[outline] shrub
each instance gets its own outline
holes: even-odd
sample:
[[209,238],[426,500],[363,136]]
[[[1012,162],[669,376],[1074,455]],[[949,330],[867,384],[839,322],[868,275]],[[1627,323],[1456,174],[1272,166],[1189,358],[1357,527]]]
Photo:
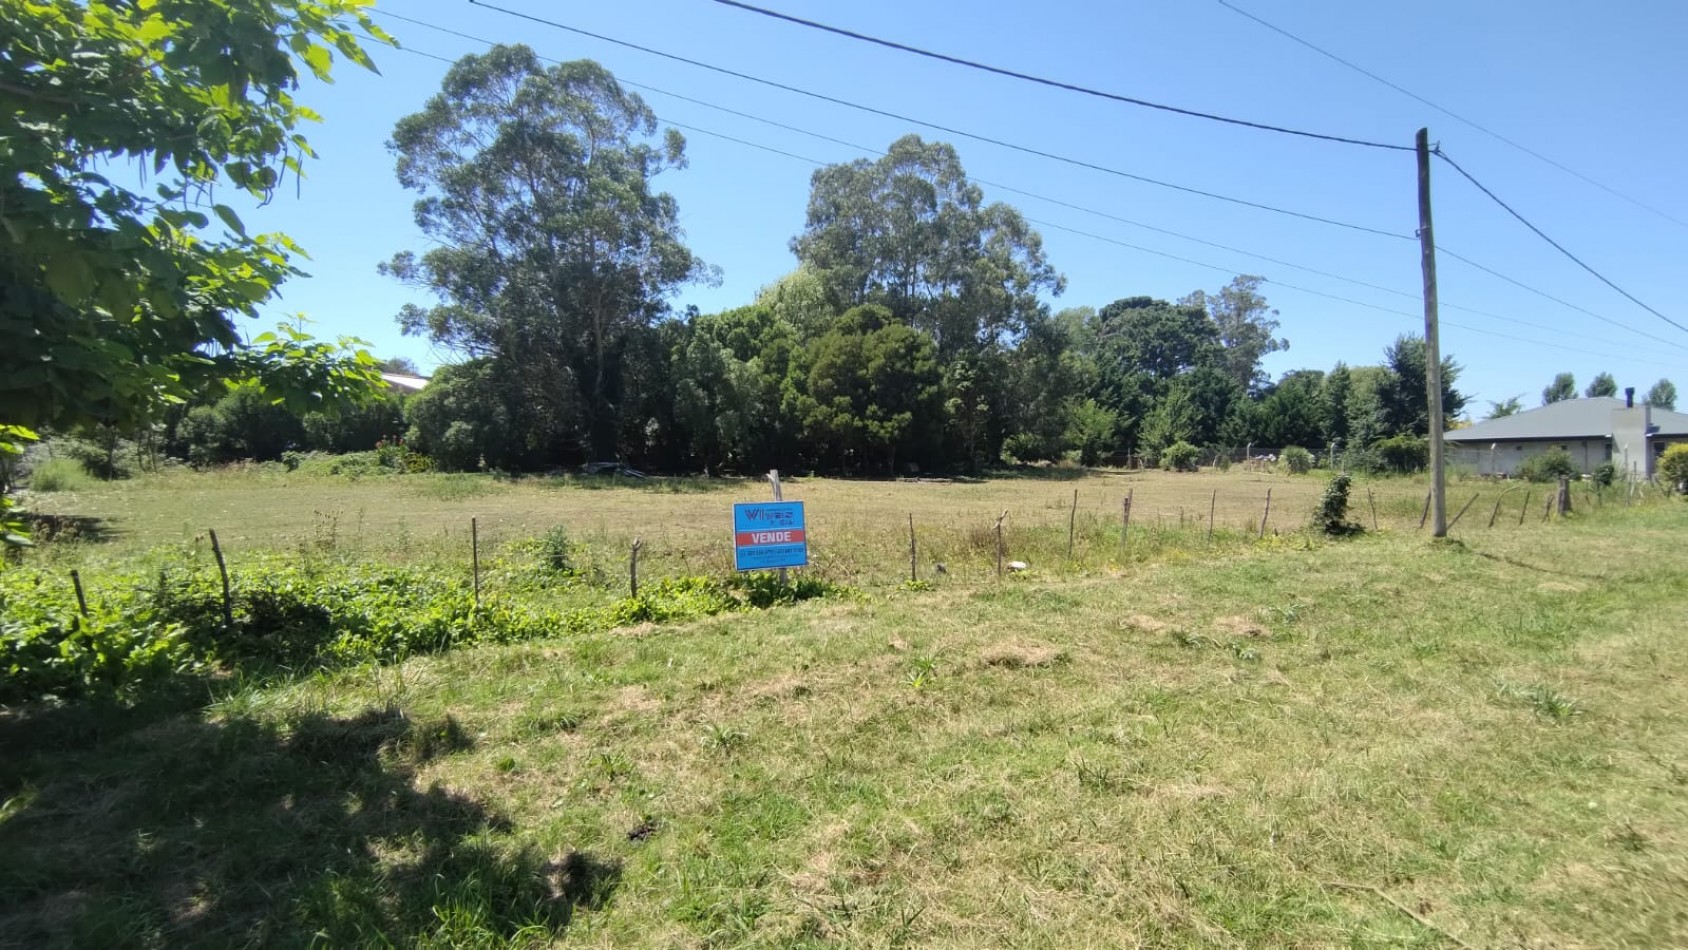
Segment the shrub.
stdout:
[[1611,461],[1606,461],[1595,467],[1592,473],[1592,480],[1599,487],[1604,488],[1611,487],[1615,482],[1617,470],[1615,464]]
[[177,430],[177,447],[194,465],[215,465],[241,459],[275,461],[304,440],[304,428],[299,416],[267,395],[255,384],[242,384],[234,388],[212,405],[197,406],[187,412]]
[[1103,456],[1113,449],[1119,426],[1119,415],[1091,398],[1073,404],[1069,409],[1066,439],[1078,454],[1078,460],[1082,465],[1091,466],[1098,464]]
[[1160,462],[1162,468],[1171,471],[1196,471],[1200,450],[1195,446],[1185,441],[1181,440],[1174,442],[1161,451]]
[[1671,445],[1663,454],[1658,465],[1658,475],[1666,483],[1673,486],[1678,492],[1688,493],[1688,443]]
[[1410,473],[1423,470],[1428,462],[1428,442],[1424,438],[1407,434],[1403,434],[1377,441],[1372,447],[1384,469],[1399,473]]
[[395,393],[384,393],[363,404],[346,407],[337,414],[314,412],[306,413],[302,418],[305,445],[309,450],[340,453],[374,450],[382,441],[390,441],[405,432],[402,397]]
[[1306,474],[1312,469],[1314,460],[1312,455],[1307,449],[1296,446],[1290,446],[1283,449],[1280,455],[1280,464],[1291,474]]
[[552,572],[567,575],[576,573],[573,548],[569,539],[566,527],[562,525],[556,525],[540,536],[537,542],[538,556],[543,567]]
[[29,487],[36,492],[53,492],[86,490],[91,484],[90,477],[79,463],[69,458],[55,458],[42,461],[34,466],[28,480]]
[[1337,472],[1330,480],[1323,494],[1315,518],[1315,524],[1327,535],[1340,536],[1358,533],[1363,529],[1358,525],[1347,521],[1351,476],[1345,472]]
[[484,593],[479,607],[467,581],[424,570],[373,565],[331,566],[272,561],[233,576],[233,625],[224,624],[221,589],[214,572],[170,567],[155,575],[111,575],[89,579],[89,615],[83,618],[68,584],[29,569],[0,571],[0,706],[55,697],[133,700],[184,675],[234,668],[255,674],[292,674],[317,667],[387,661],[475,642],[503,642],[605,630],[634,623],[680,621],[735,610],[760,608],[831,594],[839,589],[805,576],[788,585],[767,574],[721,580],[699,577],[668,579],[642,587],[639,595],[593,606],[550,607]]
[[1553,482],[1562,477],[1573,477],[1578,474],[1576,467],[1569,453],[1562,449],[1554,449],[1526,459],[1517,469],[1517,473],[1520,477],[1532,482]]

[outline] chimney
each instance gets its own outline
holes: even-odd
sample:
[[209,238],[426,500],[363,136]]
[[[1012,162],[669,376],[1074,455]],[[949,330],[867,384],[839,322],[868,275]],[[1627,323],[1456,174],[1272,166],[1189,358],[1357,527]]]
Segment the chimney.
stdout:
[[1634,405],[1635,387],[1626,387],[1625,390],[1626,408],[1633,409]]

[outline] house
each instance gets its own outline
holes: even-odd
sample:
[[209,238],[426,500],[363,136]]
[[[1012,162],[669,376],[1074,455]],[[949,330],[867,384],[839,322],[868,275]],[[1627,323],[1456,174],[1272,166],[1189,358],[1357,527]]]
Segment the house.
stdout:
[[1567,451],[1580,471],[1587,473],[1607,460],[1632,478],[1649,479],[1655,471],[1657,458],[1671,442],[1688,442],[1688,414],[1635,404],[1633,389],[1627,389],[1625,398],[1597,397],[1565,400],[1448,432],[1444,437],[1452,462],[1476,468],[1483,475],[1512,476],[1526,459],[1558,448]]
[[380,375],[390,389],[402,395],[410,395],[420,391],[428,384],[430,378],[415,375],[389,372],[382,372]]

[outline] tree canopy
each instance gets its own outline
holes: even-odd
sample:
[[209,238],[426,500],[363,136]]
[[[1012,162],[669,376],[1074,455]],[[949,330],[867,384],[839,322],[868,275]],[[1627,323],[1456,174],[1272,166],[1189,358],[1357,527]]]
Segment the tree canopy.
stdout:
[[1040,236],[1012,206],[985,202],[980,187],[968,180],[953,146],[908,135],[893,142],[883,158],[827,166],[814,172],[805,228],[790,245],[801,262],[820,279],[836,309],[872,303],[886,307],[893,316],[930,336],[944,359],[1003,341],[1022,331],[1029,316],[1041,310],[1038,293],[1060,294],[1065,281],[1046,261]]
[[1574,375],[1568,372],[1557,374],[1552,382],[1542,391],[1542,405],[1548,405],[1557,402],[1576,398],[1577,392]]
[[1602,372],[1596,375],[1584,392],[1585,397],[1611,397],[1617,395],[1618,387],[1614,377],[1609,372]]
[[1651,387],[1646,395],[1645,401],[1650,405],[1667,410],[1675,410],[1677,391],[1675,385],[1668,379],[1661,379]]
[[432,307],[407,306],[400,317],[405,329],[467,354],[491,359],[517,382],[518,392],[549,424],[552,458],[581,447],[595,458],[616,457],[622,402],[629,393],[622,360],[643,330],[668,311],[667,297],[682,284],[707,272],[683,242],[675,199],[651,188],[658,173],[684,165],[684,140],[671,128],[659,136],[652,111],[595,62],[582,60],[545,67],[530,48],[516,44],[461,58],[446,74],[439,93],[396,126],[391,144],[401,185],[422,195],[413,207],[417,227],[438,244],[421,255],[402,251],[383,269],[439,299]]
[[[0,58],[0,86],[7,103],[0,120],[0,375],[0,421],[26,426],[133,425],[217,382],[252,378],[299,410],[370,391],[372,362],[292,331],[264,336],[249,346],[235,320],[255,313],[296,270],[298,247],[283,234],[250,233],[231,207],[215,200],[220,187],[266,199],[314,153],[299,128],[318,116],[294,98],[302,69],[327,82],[336,55],[373,70],[358,37],[390,40],[363,12],[368,0],[180,0],[145,4],[115,0],[45,0],[5,5],[6,51]],[[112,167],[133,169],[153,186],[148,192],[122,184],[128,172],[109,178]]]

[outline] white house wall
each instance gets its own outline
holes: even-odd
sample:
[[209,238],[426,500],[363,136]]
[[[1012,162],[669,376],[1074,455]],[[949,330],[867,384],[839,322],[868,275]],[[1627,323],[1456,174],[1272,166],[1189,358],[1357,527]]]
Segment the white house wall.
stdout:
[[1483,476],[1514,476],[1526,460],[1560,448],[1568,452],[1581,473],[1588,473],[1608,459],[1608,441],[1603,439],[1589,439],[1558,442],[1532,440],[1494,443],[1494,448],[1458,444],[1452,460],[1454,464],[1473,469]]

